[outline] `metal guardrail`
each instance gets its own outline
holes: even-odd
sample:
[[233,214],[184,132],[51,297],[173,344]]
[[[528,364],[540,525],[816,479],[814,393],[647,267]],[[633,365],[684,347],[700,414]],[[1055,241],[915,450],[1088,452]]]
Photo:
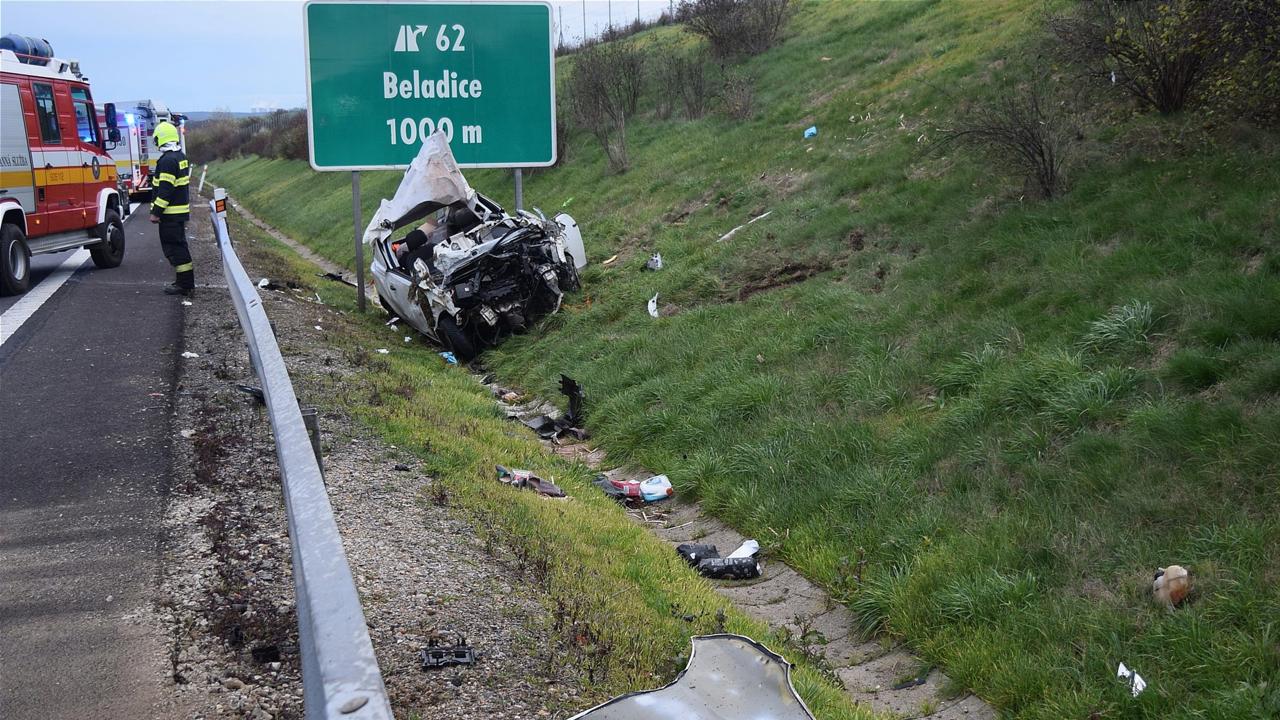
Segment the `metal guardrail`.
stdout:
[[287,511],[297,605],[305,714],[309,720],[390,720],[393,716],[352,576],[332,512],[321,471],[279,347],[258,294],[232,247],[226,224],[227,197],[224,189],[216,188],[211,204],[211,217],[222,260],[229,291],[248,343],[251,359],[261,385],[275,439]]

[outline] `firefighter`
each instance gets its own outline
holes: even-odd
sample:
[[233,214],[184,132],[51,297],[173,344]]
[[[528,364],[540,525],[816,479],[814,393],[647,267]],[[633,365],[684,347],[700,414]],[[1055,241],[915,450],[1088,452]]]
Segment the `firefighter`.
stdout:
[[175,282],[165,287],[165,294],[190,296],[195,286],[192,260],[185,235],[185,224],[189,217],[189,163],[180,147],[178,129],[171,123],[163,120],[155,128],[153,138],[155,144],[162,154],[157,162],[150,221],[157,224],[162,251],[176,272]]

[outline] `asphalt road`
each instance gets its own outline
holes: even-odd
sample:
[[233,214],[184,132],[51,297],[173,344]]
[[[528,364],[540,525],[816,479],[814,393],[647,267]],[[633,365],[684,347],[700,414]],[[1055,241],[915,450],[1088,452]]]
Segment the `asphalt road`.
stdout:
[[[176,718],[167,681],[167,647],[151,606],[158,581],[162,517],[169,484],[177,353],[181,352],[183,307],[179,298],[164,295],[161,288],[174,277],[160,251],[155,229],[141,212],[126,220],[126,256],[120,268],[99,271],[88,261],[0,346],[0,717],[15,720],[30,718]],[[69,254],[36,259],[38,281]],[[6,297],[1,313],[15,301]]]

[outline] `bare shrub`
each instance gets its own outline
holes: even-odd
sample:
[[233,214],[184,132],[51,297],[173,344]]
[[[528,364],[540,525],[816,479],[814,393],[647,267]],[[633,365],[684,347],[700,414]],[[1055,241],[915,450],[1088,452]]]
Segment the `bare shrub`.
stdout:
[[1065,186],[1064,169],[1078,133],[1072,116],[1065,103],[1054,99],[1044,80],[1017,87],[1008,87],[994,101],[971,105],[962,112],[954,128],[939,131],[939,140],[932,146],[935,151],[958,145],[970,147],[984,154],[992,162],[1023,174],[1029,193],[1047,199],[1060,195]]
[[659,46],[655,51],[654,72],[657,95],[657,114],[664,119],[670,117],[678,103],[683,109],[684,117],[689,120],[696,120],[705,114],[708,97],[708,87],[706,71],[707,59],[704,51],[689,53],[679,52],[668,46]]
[[754,111],[755,95],[754,78],[742,72],[729,68],[724,67],[721,86],[720,97],[725,113],[732,118],[742,120],[750,118]]
[[688,31],[707,39],[714,54],[721,58],[760,54],[776,44],[786,21],[794,10],[791,0],[683,0],[676,17],[683,22]]
[[1280,122],[1280,4],[1274,0],[1221,0],[1212,4],[1210,16],[1203,25],[1211,29],[1212,43],[1222,60],[1213,67],[1203,89],[1204,98],[1210,110],[1220,110],[1233,115],[1243,115],[1262,121]]
[[568,80],[568,88],[575,121],[581,127],[589,131],[597,138],[606,154],[611,168],[621,173],[629,167],[626,144],[626,123],[636,110],[643,81],[643,53],[632,45],[624,43],[611,43],[594,46],[578,53]]
[[1065,59],[1080,68],[1091,79],[1119,87],[1143,103],[1165,114],[1181,110],[1201,85],[1210,65],[1210,48],[1203,40],[1204,1],[1200,0],[1080,0],[1073,13],[1050,20],[1050,25]]

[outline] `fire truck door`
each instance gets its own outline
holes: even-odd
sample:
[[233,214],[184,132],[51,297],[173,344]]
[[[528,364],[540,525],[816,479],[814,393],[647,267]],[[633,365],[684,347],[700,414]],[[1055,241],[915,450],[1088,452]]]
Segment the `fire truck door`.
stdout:
[[43,196],[45,213],[39,235],[70,230],[78,224],[82,193],[78,166],[73,174],[68,145],[74,143],[74,132],[69,95],[64,84],[33,82],[32,87],[39,130],[40,146],[32,148],[37,197],[38,201]]
[[17,200],[28,216],[36,211],[30,148],[24,122],[18,85],[0,83],[0,198]]
[[115,168],[109,158],[104,157],[98,123],[87,88],[72,86],[71,91],[78,143],[73,160],[79,160],[82,192],[81,201],[81,227],[92,225],[96,221],[97,201],[99,189],[114,186]]

